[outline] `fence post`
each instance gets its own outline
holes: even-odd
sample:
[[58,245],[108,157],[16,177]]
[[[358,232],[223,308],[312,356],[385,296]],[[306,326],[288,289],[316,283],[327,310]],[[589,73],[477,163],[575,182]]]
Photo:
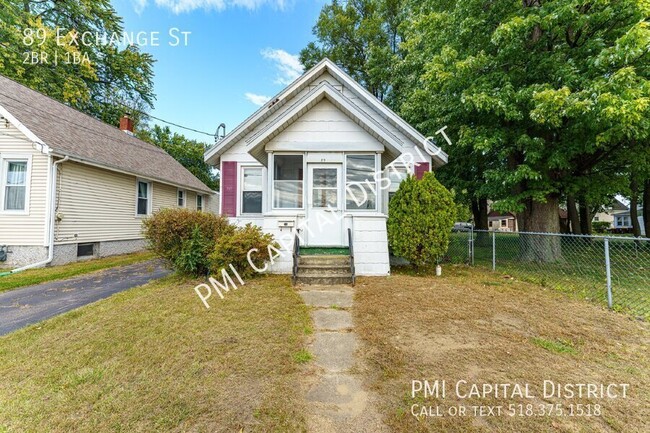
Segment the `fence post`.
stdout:
[[495,271],[496,269],[496,230],[492,231],[492,270]]
[[469,266],[473,265],[473,226],[467,231],[468,235],[468,255],[467,262]]
[[605,257],[606,272],[607,290],[607,294],[608,306],[611,310],[613,307],[612,287],[611,278],[611,266],[609,250],[609,239],[605,237],[604,241]]

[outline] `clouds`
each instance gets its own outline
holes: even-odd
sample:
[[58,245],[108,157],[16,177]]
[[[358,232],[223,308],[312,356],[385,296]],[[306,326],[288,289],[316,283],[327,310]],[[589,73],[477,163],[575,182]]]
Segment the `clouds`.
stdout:
[[[291,54],[286,51],[281,49],[265,48],[260,53],[263,58],[271,62],[275,70],[277,75],[274,82],[277,85],[287,86],[303,74],[303,67],[299,60],[299,56]],[[248,92],[244,94],[246,99],[257,106],[261,106],[268,102],[271,98],[267,96]]]
[[212,10],[221,11],[230,8],[241,8],[249,10],[256,10],[263,6],[268,5],[283,11],[294,0],[132,0],[136,12],[141,13],[148,5],[152,3],[161,8],[167,9],[176,14],[188,13],[197,10]]
[[272,61],[278,72],[278,76],[276,79],[276,84],[288,85],[301,75],[303,72],[303,68],[298,55],[293,55],[281,49],[266,48],[261,51],[261,55],[266,59]]
[[260,106],[261,106],[268,102],[271,98],[271,97],[264,95],[260,95],[248,92],[243,96],[245,96],[247,100],[248,100],[255,105]]

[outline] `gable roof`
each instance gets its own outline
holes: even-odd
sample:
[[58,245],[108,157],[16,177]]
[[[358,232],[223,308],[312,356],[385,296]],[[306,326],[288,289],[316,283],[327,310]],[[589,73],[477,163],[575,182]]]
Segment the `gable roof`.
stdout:
[[30,139],[37,148],[43,152],[59,156],[68,156],[72,160],[102,167],[110,170],[122,172],[199,192],[211,194],[214,192],[161,148],[138,139],[118,129],[7,78],[0,74],[0,113]]
[[279,116],[255,134],[248,145],[250,154],[265,164],[268,156],[263,146],[293,123],[303,114],[308,111],[324,99],[328,100],[386,147],[387,152],[383,156],[390,162],[401,155],[403,146],[400,139],[346,98],[328,82],[323,82],[295,103]]
[[[396,128],[413,142],[423,148],[426,137],[419,132],[390,109],[348,75],[332,61],[326,58],[305,73],[254,113],[215,145],[206,151],[205,160],[213,164],[217,162],[222,154],[252,131],[262,122],[284,106],[311,83],[327,71],[336,79],[372,108],[390,124]],[[428,145],[435,149],[436,156],[432,156],[435,166],[444,165],[447,161],[447,155],[432,144]],[[351,101],[343,96],[351,105],[356,105]],[[357,110],[364,112],[357,105]]]

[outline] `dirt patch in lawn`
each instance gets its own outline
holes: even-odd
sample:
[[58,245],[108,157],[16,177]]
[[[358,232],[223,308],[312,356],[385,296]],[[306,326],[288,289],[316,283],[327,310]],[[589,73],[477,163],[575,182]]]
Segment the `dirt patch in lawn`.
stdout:
[[[363,342],[363,355],[369,368],[364,372],[368,385],[381,396],[380,411],[388,425],[396,432],[643,432],[650,429],[650,331],[647,324],[541,287],[475,269],[447,266],[442,277],[395,275],[388,278],[359,278],[356,288],[354,316],[356,329]],[[628,397],[615,399],[543,397],[544,380],[562,384],[601,383],[629,384]],[[491,396],[459,398],[455,386],[460,380],[460,395],[468,394],[471,384],[529,384],[531,398]],[[421,392],[412,397],[412,380],[445,381],[446,395],[424,397]],[[463,406],[467,416],[449,416],[449,408]],[[474,406],[493,407],[493,414],[484,409],[483,416],[474,415]],[[438,409],[444,416],[414,416],[412,410],[420,414],[423,408],[431,415]],[[556,404],[562,404],[562,416],[558,411]],[[501,415],[497,415],[496,406],[502,406]],[[600,415],[593,415],[598,404]],[[534,411],[526,413],[529,403]]]
[[198,282],[173,277],[119,294],[105,300],[0,338],[0,432],[150,432],[154,431],[237,432],[305,431],[304,403],[299,380],[301,368],[298,356],[311,329],[308,310],[290,285],[288,277],[272,276],[255,280],[227,294],[225,299],[211,299],[211,307],[208,311],[192,289]]

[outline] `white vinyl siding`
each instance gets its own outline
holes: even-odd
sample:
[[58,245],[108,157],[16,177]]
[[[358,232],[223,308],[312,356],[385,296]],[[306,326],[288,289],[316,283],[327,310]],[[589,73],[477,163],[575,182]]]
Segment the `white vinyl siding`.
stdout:
[[29,160],[25,188],[25,209],[21,211],[3,211],[4,205],[4,193],[0,190],[0,244],[30,246],[42,246],[46,244],[45,233],[47,206],[47,186],[49,157],[34,149],[33,145],[18,129],[2,121],[0,125],[0,177],[0,184],[4,185],[6,181],[6,174],[3,170],[2,158],[7,157],[13,160]]

